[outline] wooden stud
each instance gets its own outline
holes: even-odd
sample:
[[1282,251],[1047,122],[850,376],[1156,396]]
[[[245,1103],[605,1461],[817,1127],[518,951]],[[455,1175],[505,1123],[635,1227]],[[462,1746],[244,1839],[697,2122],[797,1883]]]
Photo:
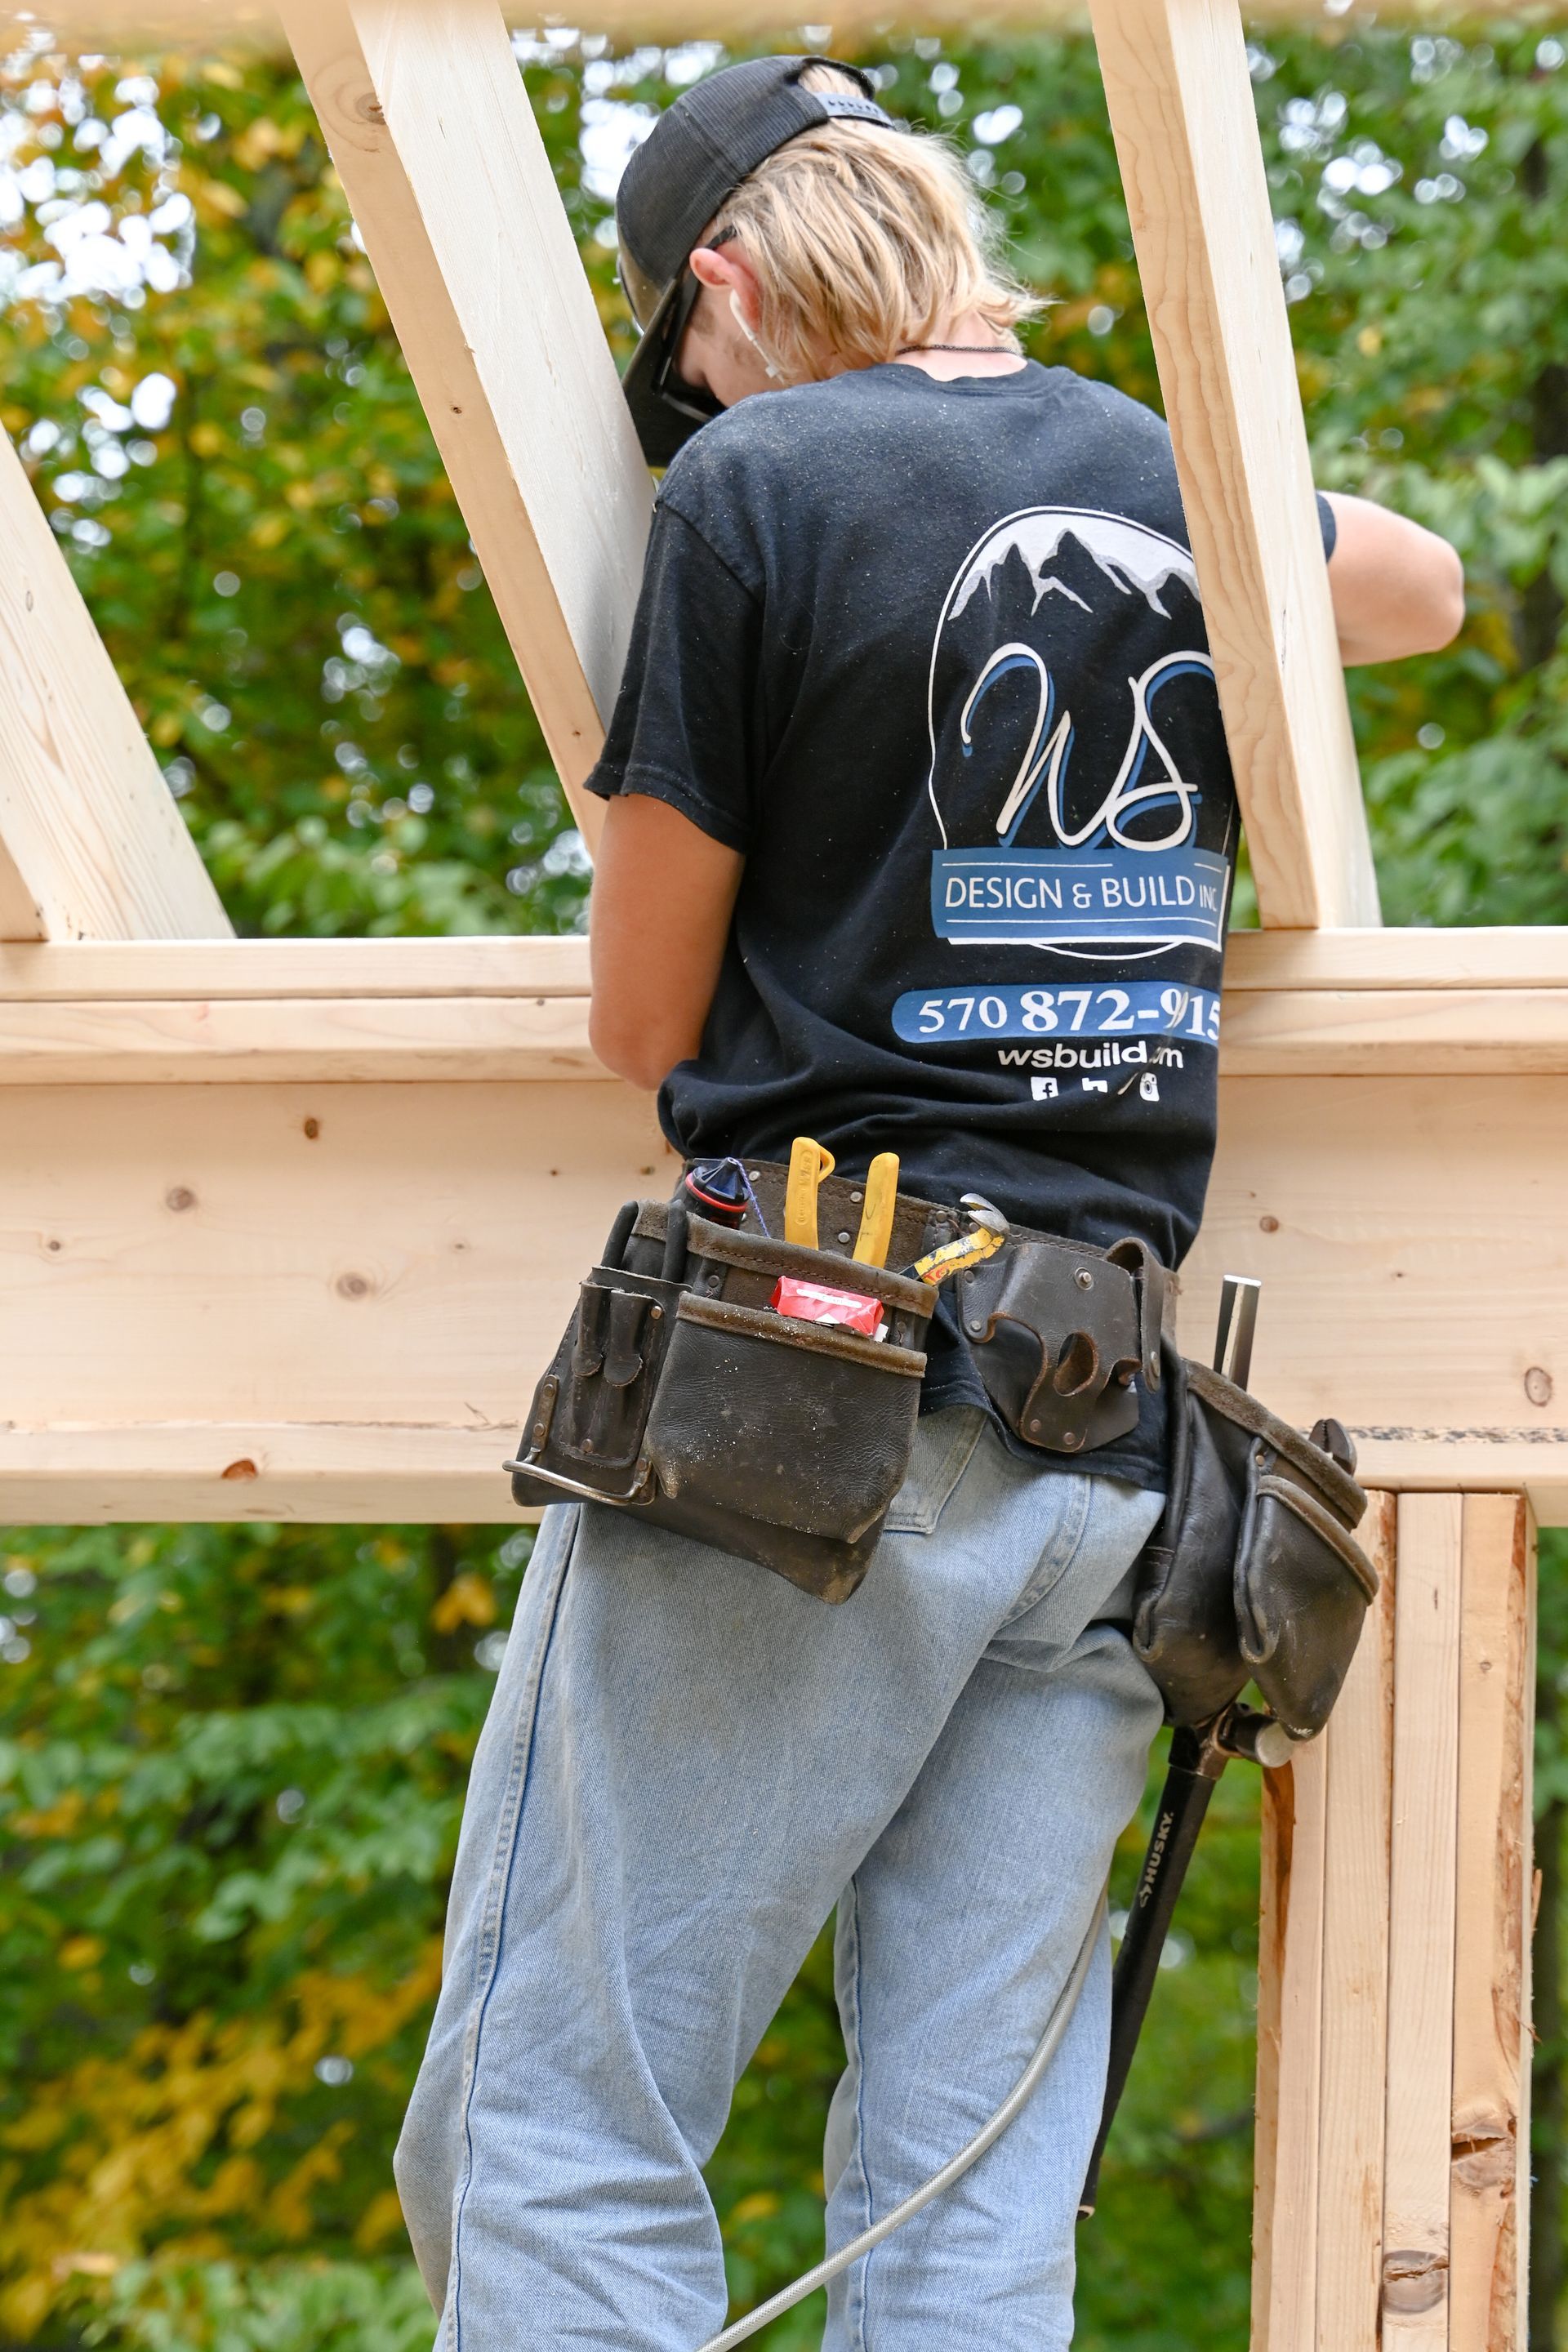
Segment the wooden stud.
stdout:
[[1531,1760],[1532,1697],[1533,1548],[1527,1507],[1519,1496],[1470,1495],[1463,1505],[1463,1596],[1458,1734],[1458,1912],[1453,2080],[1449,2352],[1521,2352],[1525,2314],[1521,2289],[1527,2221],[1529,2053],[1528,1958],[1531,1871]]
[[16,451],[0,432],[0,932],[27,940],[225,938],[231,928]]
[[1252,2331],[1253,2352],[1315,2352],[1327,1779],[1325,1745],[1321,1738],[1300,1748],[1287,1766],[1265,1774],[1263,1822]]
[[1091,14],[1176,460],[1263,925],[1282,928],[1376,924],[1378,902],[1238,8],[1235,0],[1095,0]]
[[651,508],[651,488],[593,299],[496,0],[282,0],[286,27],[543,732],[584,839],[595,841],[603,807],[580,789],[597,755],[625,658]]
[[1375,2352],[1381,2296],[1388,2014],[1389,1885],[1393,1742],[1395,1500],[1388,1493],[1373,1493],[1359,1537],[1383,1580],[1339,1701],[1324,1735],[1328,1771],[1323,1933],[1321,2089],[1317,2227],[1316,2352]]
[[1388,2065],[1381,2341],[1392,2352],[1447,2352],[1448,2337],[1450,2132],[1454,1993],[1462,1501],[1458,1495],[1402,1496],[1398,1508],[1388,2013]]

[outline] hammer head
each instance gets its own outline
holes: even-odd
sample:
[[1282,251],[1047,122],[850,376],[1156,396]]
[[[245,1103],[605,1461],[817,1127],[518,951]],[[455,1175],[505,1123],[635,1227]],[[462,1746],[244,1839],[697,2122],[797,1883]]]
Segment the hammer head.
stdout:
[[1005,1242],[1011,1230],[1009,1221],[1003,1213],[983,1196],[971,1192],[962,1196],[958,1206],[965,1213],[971,1225],[994,1234],[1000,1242]]

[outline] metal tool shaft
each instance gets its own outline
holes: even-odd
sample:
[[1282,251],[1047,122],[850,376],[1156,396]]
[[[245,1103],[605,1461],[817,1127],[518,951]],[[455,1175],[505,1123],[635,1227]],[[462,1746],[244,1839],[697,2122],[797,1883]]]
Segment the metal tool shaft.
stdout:
[[1171,1759],[1133,1903],[1131,1906],[1113,1976],[1111,2042],[1106,2092],[1100,2124],[1079,2203],[1079,2214],[1086,2217],[1095,2210],[1100,2168],[1108,2136],[1123,2092],[1155,1983],[1173,1911],[1215,1784],[1228,1759],[1206,1726],[1195,1730],[1176,1730],[1172,1740]]

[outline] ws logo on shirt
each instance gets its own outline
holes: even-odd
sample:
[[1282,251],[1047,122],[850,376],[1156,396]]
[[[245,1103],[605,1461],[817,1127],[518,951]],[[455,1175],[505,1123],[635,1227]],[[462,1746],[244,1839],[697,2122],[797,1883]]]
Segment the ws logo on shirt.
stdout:
[[1179,946],[1222,947],[1229,873],[1228,839],[1200,840],[1204,766],[1221,740],[1194,562],[1187,549],[1141,523],[1105,511],[1042,506],[1020,510],[998,521],[968,553],[946,595],[934,637],[928,686],[929,795],[942,841],[932,861],[931,917],[937,936],[957,942],[1027,944],[1093,960],[1151,956]]

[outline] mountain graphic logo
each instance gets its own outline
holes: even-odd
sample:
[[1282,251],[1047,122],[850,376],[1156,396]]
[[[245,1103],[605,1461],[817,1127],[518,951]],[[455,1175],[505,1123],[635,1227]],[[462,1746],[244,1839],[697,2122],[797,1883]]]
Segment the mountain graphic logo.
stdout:
[[[929,675],[930,800],[943,846],[1051,845],[1068,850],[1100,845],[1151,856],[1194,840],[1200,781],[1183,773],[1177,743],[1194,693],[1213,706],[1213,666],[1202,645],[1201,601],[1192,553],[1174,541],[1123,516],[1092,509],[1045,507],[1021,509],[997,521],[971,550],[948,589],[935,633]],[[1104,646],[1113,634],[1118,656],[1112,671]]]

